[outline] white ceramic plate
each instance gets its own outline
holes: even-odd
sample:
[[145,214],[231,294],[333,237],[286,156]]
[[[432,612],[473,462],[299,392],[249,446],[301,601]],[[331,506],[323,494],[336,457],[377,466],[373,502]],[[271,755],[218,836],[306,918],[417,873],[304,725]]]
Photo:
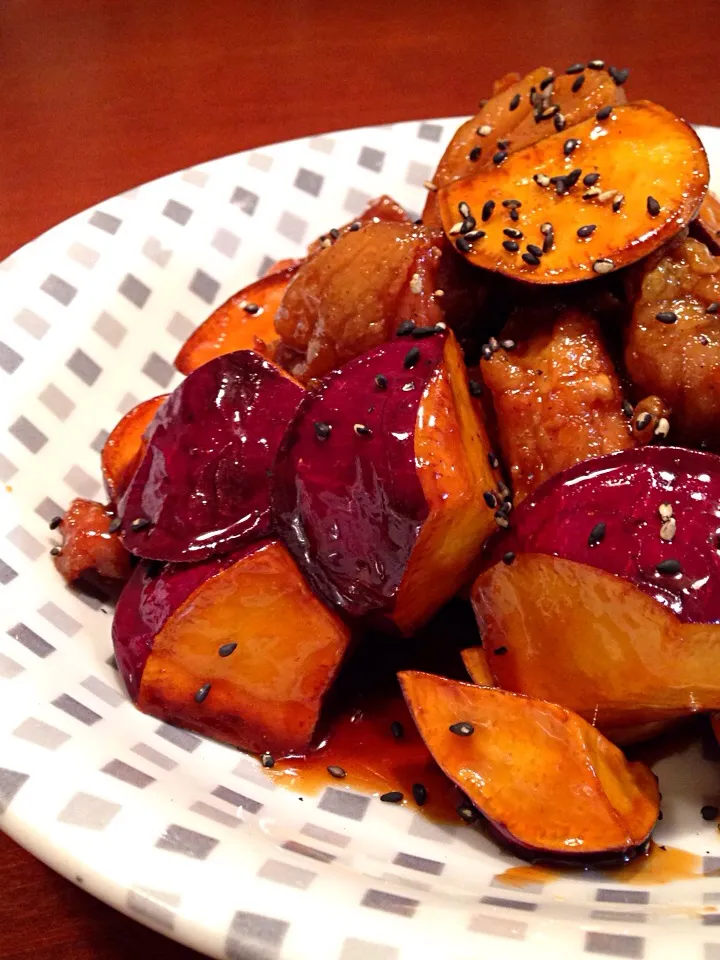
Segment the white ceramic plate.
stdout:
[[[298,254],[309,239],[356,214],[370,197],[388,191],[413,212],[422,208],[426,180],[457,121],[440,120],[357,130],[286,143],[228,157],[147,184],[82,213],[37,239],[0,265],[0,418],[0,824],[10,835],[58,871],[127,914],[216,957],[300,960],[427,960],[450,957],[557,958],[593,954],[661,960],[720,959],[720,843],[716,825],[703,823],[698,810],[720,795],[717,765],[702,759],[697,748],[658,764],[665,816],[656,839],[701,854],[705,876],[658,886],[632,885],[594,872],[514,889],[498,877],[516,863],[470,827],[439,827],[406,808],[396,808],[334,785],[318,796],[303,798],[270,784],[252,757],[142,716],[128,703],[111,662],[109,609],[64,587],[47,556],[54,539],[46,524],[73,496],[102,497],[98,455],[107,431],[137,401],[164,391],[179,381],[170,364],[183,338],[224,298],[262,272],[269,260]],[[720,170],[720,130],[700,130],[716,167]]]

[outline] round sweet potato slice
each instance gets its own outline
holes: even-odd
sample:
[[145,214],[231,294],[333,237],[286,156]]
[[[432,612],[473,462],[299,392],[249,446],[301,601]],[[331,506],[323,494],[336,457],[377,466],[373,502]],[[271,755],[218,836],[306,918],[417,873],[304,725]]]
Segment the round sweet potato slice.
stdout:
[[[600,119],[595,117],[511,154],[498,153],[492,166],[464,180],[455,181],[437,193],[444,229],[457,248],[475,265],[532,283],[561,284],[597,277],[637,261],[671,238],[693,218],[705,194],[709,177],[708,162],[700,140],[690,126],[664,108],[645,100],[615,107]],[[471,217],[471,230],[464,229]]]

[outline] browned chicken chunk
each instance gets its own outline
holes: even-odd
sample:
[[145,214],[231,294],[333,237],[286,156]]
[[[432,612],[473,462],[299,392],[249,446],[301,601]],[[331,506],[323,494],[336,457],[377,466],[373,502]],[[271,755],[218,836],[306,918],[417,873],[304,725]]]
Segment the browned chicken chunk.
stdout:
[[688,237],[672,245],[660,260],[655,259],[646,263],[626,338],[625,359],[627,370],[639,394],[655,394],[673,411],[670,420],[673,440],[690,445],[705,443],[717,449],[720,438],[720,257],[713,257],[703,243]]
[[546,479],[580,461],[634,446],[627,419],[623,414],[620,382],[604,343],[596,320],[573,309],[567,310],[536,323],[530,316],[510,322],[500,337],[500,343],[515,342],[515,347],[500,349],[481,364],[484,381],[491,391],[503,455],[511,478],[516,502],[522,500]]

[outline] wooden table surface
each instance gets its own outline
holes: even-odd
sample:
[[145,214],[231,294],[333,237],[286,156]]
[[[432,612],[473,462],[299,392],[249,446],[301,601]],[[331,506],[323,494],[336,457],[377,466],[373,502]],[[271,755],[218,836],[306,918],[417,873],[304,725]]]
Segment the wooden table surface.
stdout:
[[[140,182],[213,157],[269,142],[345,127],[470,112],[498,75],[543,64],[560,68],[595,56],[630,70],[629,96],[653,98],[692,121],[720,125],[720,98],[716,93],[716,0],[633,0],[546,0],[540,5],[521,0],[451,3],[446,0],[275,0],[271,3],[216,0],[6,0],[0,6],[0,258],[70,214]],[[152,956],[159,960],[179,960],[197,955],[137,925],[68,883],[0,834],[0,960],[98,960]]]

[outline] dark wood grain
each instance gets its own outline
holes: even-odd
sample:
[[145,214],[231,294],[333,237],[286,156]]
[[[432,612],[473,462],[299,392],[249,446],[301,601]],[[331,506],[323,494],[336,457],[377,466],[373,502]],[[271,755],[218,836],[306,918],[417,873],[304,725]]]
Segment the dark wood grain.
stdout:
[[[449,3],[445,0],[315,0],[275,0],[271,3],[213,0],[4,0],[0,8],[0,258],[76,211],[152,177],[223,154],[272,141],[357,125],[470,112],[497,76],[511,69],[525,71],[541,63],[558,68],[594,56],[633,70],[627,87],[631,96],[653,98],[693,121],[720,125],[720,101],[715,92],[717,0],[685,0],[680,4],[649,0],[558,0]],[[164,960],[184,960],[195,955],[115,913],[43,866],[5,837],[0,836],[0,960],[106,960],[151,956]]]

